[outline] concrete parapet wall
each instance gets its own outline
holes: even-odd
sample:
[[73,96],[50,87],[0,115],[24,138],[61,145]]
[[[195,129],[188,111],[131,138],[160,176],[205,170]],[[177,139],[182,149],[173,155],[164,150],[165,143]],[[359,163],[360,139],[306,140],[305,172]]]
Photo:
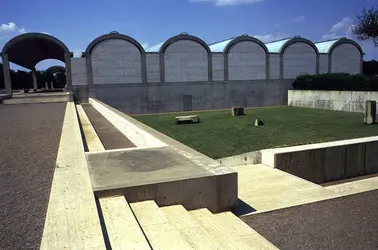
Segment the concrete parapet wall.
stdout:
[[370,100],[378,101],[378,92],[350,91],[326,91],[304,90],[288,90],[288,106],[300,107],[315,108],[329,110],[343,111],[352,112],[364,112],[365,106],[365,101]]
[[107,108],[100,103],[95,100],[90,98],[89,103],[107,119],[122,133],[132,142],[138,147],[155,147],[164,146],[166,145],[159,140],[142,130],[137,127],[131,123],[119,116],[111,110]]
[[315,144],[283,148],[262,150],[262,164],[279,169],[318,184],[327,182],[334,181],[366,175],[378,173],[378,136],[370,137],[348,140]]

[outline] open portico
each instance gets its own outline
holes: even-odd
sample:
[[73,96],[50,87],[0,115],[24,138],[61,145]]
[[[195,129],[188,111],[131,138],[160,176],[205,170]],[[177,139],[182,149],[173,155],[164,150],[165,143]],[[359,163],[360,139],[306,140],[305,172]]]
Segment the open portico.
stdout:
[[47,59],[54,59],[62,61],[65,65],[67,88],[71,89],[72,85],[71,72],[71,61],[70,59],[73,55],[62,41],[50,35],[42,33],[27,33],[15,37],[9,41],[7,43],[3,48],[1,54],[3,65],[4,80],[6,93],[12,94],[12,87],[9,62],[11,62],[28,69],[32,70],[33,84],[33,88],[37,90],[37,79],[35,66],[41,61]]

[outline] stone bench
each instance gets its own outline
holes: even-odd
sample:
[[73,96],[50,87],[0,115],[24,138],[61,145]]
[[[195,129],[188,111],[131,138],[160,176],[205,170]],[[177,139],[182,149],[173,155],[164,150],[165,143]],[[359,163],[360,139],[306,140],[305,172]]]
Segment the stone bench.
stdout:
[[179,116],[175,117],[176,121],[176,124],[180,124],[195,123],[199,123],[200,121],[200,117],[199,119],[198,115],[191,115],[187,116]]
[[242,107],[232,107],[231,110],[231,115],[234,116],[240,116],[245,115],[244,110],[244,108]]

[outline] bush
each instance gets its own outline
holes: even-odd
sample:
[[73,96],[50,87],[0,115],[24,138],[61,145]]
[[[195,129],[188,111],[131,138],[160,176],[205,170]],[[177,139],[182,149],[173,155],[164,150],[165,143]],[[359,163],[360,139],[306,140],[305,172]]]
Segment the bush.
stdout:
[[293,84],[293,88],[297,90],[325,90],[348,91],[378,91],[378,77],[370,77],[370,78],[360,74],[352,75],[344,73],[328,73],[330,74],[312,75],[303,75],[298,77]]

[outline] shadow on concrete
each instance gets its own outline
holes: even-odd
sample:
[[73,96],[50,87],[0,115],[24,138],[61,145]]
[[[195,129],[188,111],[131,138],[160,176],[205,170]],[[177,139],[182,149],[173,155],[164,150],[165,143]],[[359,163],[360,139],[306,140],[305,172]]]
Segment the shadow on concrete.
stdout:
[[233,210],[232,212],[237,216],[241,216],[247,214],[257,211],[257,210],[252,207],[248,204],[243,201],[244,200],[238,199],[237,205]]
[[112,249],[107,230],[105,222],[102,211],[100,203],[97,197],[95,197],[95,200],[98,213],[100,222],[101,228],[103,235],[105,245],[107,250],[111,250]]

